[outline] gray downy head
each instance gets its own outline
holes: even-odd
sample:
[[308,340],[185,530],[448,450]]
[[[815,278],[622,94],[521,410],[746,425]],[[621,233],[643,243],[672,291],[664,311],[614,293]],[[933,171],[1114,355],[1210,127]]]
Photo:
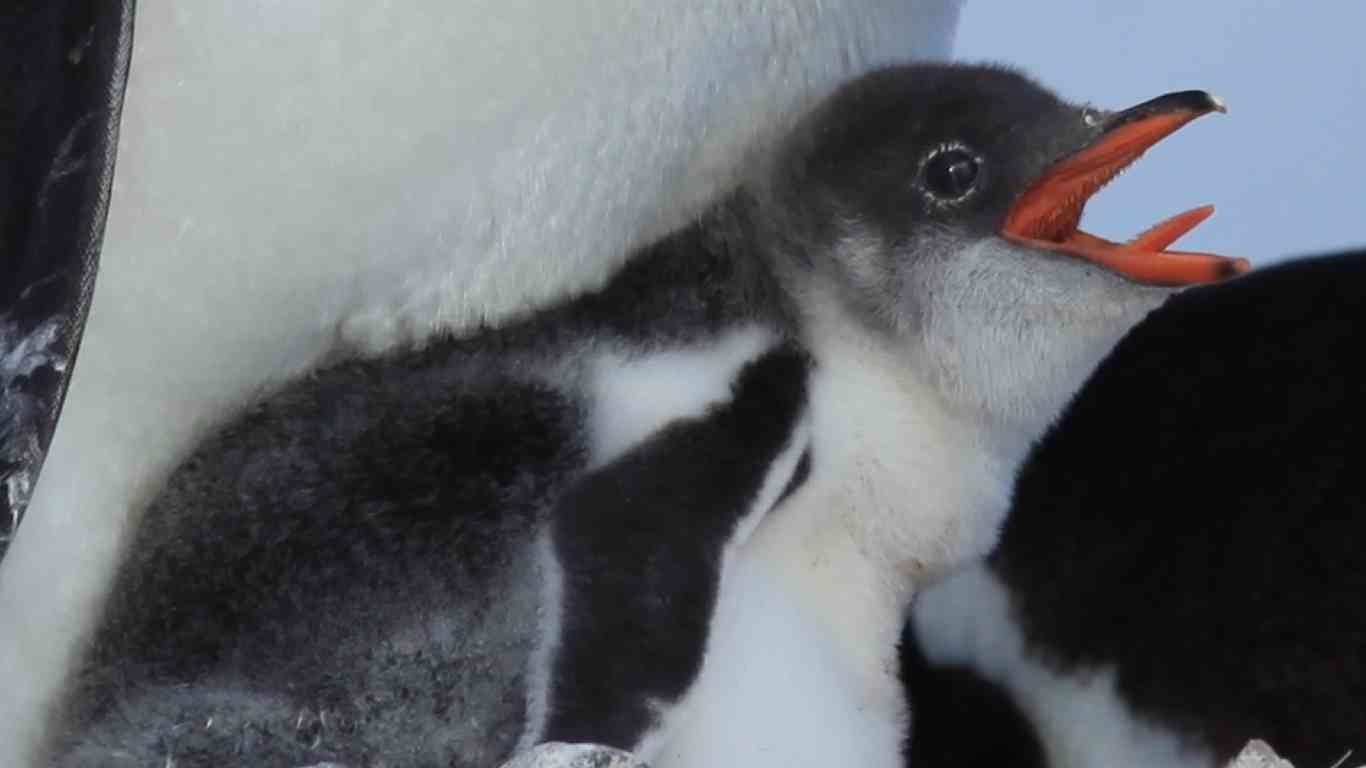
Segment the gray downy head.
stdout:
[[1223,279],[1247,269],[1242,259],[1164,250],[1213,209],[1194,209],[1158,225],[1127,245],[1113,243],[1078,230],[1084,201],[1150,146],[1196,116],[1224,109],[1219,99],[1198,90],[1166,95],[1125,111],[1111,112],[1067,103],[1033,81],[1006,68],[957,65],[907,65],[867,75],[837,92],[805,122],[765,174],[759,199],[776,268],[809,327],[851,327],[880,340],[956,410],[984,416],[993,425],[1037,436],[1121,335],[1178,286]]

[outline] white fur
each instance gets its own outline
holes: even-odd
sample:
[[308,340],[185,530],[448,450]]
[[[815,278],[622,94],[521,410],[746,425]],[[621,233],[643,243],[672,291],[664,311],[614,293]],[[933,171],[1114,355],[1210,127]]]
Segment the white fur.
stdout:
[[726,590],[721,593],[701,677],[659,737],[642,746],[641,755],[655,768],[701,767],[714,768],[794,768],[850,765],[871,768],[899,765],[889,761],[902,735],[899,721],[885,719],[851,682],[838,660],[838,651],[827,642],[798,596],[782,580],[784,576],[764,560],[743,556],[737,559]]
[[[1068,259],[1053,259],[990,239],[908,254],[904,292],[891,294],[887,314],[897,318],[890,331],[874,330],[850,315],[843,293],[817,281],[797,281],[810,347],[818,363],[811,387],[812,473],[801,489],[769,516],[743,548],[720,600],[701,677],[676,717],[645,756],[656,766],[803,766],[858,765],[867,768],[900,768],[908,712],[898,674],[897,644],[915,591],[993,547],[1017,468],[1029,445],[1052,420],[1117,339],[1169,292],[1139,286]],[[855,283],[875,276],[854,274]]]
[[1009,594],[985,566],[975,565],[924,591],[913,608],[913,620],[928,658],[936,664],[965,664],[1006,689],[1034,725],[1052,768],[1215,768],[1213,756],[1154,723],[1137,718],[1117,695],[1113,669],[1083,670],[1064,675],[1029,653],[1011,613]]
[[821,365],[812,383],[812,473],[799,492],[768,516],[742,552],[720,604],[702,674],[666,741],[644,756],[656,766],[900,766],[907,714],[898,675],[896,647],[907,604],[917,585],[947,564],[983,553],[993,541],[1014,465],[1011,456],[997,456],[983,433],[972,424],[945,416],[938,399],[886,350],[832,339],[819,345]]
[[958,8],[955,0],[684,0],[680,2],[492,0],[294,3],[254,0],[187,3],[145,0],[139,4],[112,204],[89,322],[64,411],[26,520],[0,569],[0,766],[23,767],[42,731],[43,715],[96,606],[128,527],[170,468],[199,436],[258,392],[346,350],[380,350],[444,327],[462,329],[601,282],[631,246],[677,225],[734,178],[747,155],[765,148],[802,108],[847,77],[912,53],[945,55]]
[[741,367],[755,358],[774,341],[773,333],[757,325],[730,331],[709,344],[641,355],[615,352],[600,353],[590,362],[589,385],[591,394],[590,465],[595,468],[612,462],[636,444],[672,421],[698,416],[711,406],[730,399],[732,383]]

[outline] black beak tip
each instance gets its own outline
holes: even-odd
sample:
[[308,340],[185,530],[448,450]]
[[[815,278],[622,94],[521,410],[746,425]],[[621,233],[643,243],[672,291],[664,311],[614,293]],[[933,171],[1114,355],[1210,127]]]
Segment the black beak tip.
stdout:
[[1212,112],[1227,113],[1227,103],[1221,98],[1204,90],[1189,90],[1165,94],[1125,110],[1115,113],[1109,122],[1108,127],[1112,128],[1159,114],[1178,112],[1201,114]]
[[1245,273],[1250,269],[1250,265],[1244,259],[1229,259],[1220,264],[1218,270],[1218,279],[1229,279]]

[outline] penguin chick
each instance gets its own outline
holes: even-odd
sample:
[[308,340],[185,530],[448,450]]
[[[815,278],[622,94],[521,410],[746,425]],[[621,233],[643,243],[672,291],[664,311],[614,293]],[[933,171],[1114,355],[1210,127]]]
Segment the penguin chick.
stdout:
[[[988,560],[924,592],[914,610],[915,635],[935,664],[965,666],[1002,687],[1031,721],[1049,766],[1131,765],[1214,768],[1228,764],[1254,738],[1265,740],[1294,765],[1357,765],[1366,750],[1366,498],[1361,483],[1366,416],[1361,394],[1366,375],[1359,350],[1366,349],[1366,313],[1359,298],[1366,283],[1366,252],[1358,251],[1279,264],[1228,284],[1192,289],[1151,314],[1115,348],[1022,469],[999,547]],[[943,697],[912,684],[909,696],[931,710]]]
[[[810,115],[757,174],[688,227],[639,252],[605,287],[505,326],[381,360],[348,364],[286,388],[225,430],[177,473],[141,526],[118,575],[104,622],[52,730],[59,765],[88,765],[116,752],[158,760],[282,760],[302,743],[314,760],[484,766],[505,753],[516,730],[524,743],[571,737],[633,750],[655,766],[899,765],[907,712],[897,677],[896,640],[916,588],[992,546],[1017,462],[1113,343],[1172,290],[1165,285],[1218,279],[1241,268],[1235,259],[1162,250],[1190,218],[1124,247],[1077,230],[1084,199],[1152,143],[1219,103],[1204,93],[1173,94],[1116,114],[1068,105],[1022,75],[996,68],[914,64],[855,80]],[[211,722],[227,731],[182,742],[185,723]]]

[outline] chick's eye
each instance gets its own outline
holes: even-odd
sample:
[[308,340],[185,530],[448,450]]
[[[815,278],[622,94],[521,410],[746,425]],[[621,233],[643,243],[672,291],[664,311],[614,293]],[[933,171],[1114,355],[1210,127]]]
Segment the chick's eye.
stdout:
[[937,152],[928,161],[925,167],[925,185],[930,192],[943,199],[952,200],[964,197],[974,188],[979,176],[979,161],[976,156],[962,148],[948,148]]

